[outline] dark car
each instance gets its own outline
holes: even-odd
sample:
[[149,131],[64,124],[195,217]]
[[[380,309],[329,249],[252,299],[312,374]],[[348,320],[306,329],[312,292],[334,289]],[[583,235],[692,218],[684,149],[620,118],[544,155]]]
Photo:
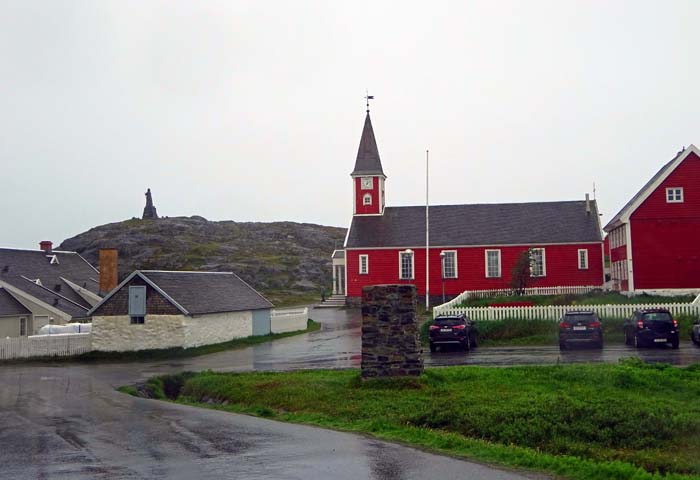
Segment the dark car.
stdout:
[[561,317],[559,325],[559,341],[560,349],[566,349],[569,344],[587,344],[592,345],[598,348],[602,348],[603,344],[603,338],[602,325],[597,313],[590,311],[568,311]]
[[453,316],[439,316],[435,318],[429,328],[429,335],[430,351],[435,352],[438,346],[449,345],[456,345],[467,351],[477,346],[477,338],[475,326],[469,318],[462,314]]
[[693,328],[691,334],[691,338],[693,342],[694,343],[698,346],[700,346],[700,323],[696,320],[694,323]]
[[628,345],[633,345],[637,348],[652,345],[663,345],[670,344],[675,349],[679,348],[679,337],[678,322],[673,317],[669,310],[661,308],[656,308],[652,309],[646,309],[636,310],[629,319],[626,320],[624,325],[625,343]]

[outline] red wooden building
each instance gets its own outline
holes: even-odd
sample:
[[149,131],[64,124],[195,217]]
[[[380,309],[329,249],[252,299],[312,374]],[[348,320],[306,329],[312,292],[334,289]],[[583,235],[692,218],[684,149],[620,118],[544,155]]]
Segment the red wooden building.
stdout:
[[[602,286],[604,281],[602,237],[596,202],[587,199],[578,201],[430,206],[429,283],[431,305],[445,297],[450,298],[466,290],[498,289],[510,287],[511,272],[520,254],[531,248],[531,287],[565,286]],[[365,121],[354,169],[352,173],[354,215],[345,243],[345,252],[333,252],[334,293],[346,295],[348,304],[358,303],[363,285],[399,283],[416,284],[420,296],[426,295],[426,206],[385,207],[385,185],[386,181],[368,111]]]
[[692,145],[681,151],[660,169],[605,227],[610,241],[611,277],[621,291],[659,293],[681,293],[700,289],[700,151]]

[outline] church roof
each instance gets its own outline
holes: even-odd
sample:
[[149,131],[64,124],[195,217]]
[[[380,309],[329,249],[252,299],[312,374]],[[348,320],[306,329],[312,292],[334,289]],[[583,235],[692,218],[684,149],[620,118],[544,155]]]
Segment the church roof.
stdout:
[[369,113],[367,112],[357,155],[355,166],[351,175],[380,175],[385,176],[383,171],[376,141]]
[[[477,246],[520,245],[598,242],[602,241],[596,202],[590,201],[591,213],[586,214],[586,201],[561,201],[525,203],[449,205],[431,206],[429,210],[430,222],[430,244],[436,246]],[[381,216],[355,216],[352,221],[345,248],[410,247],[420,247],[425,245],[425,206],[410,206],[406,207],[387,207]]]

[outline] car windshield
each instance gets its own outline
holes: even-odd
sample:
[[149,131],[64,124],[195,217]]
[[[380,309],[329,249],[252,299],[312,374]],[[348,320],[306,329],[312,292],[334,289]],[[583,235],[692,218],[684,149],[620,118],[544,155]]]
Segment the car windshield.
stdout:
[[648,312],[643,315],[644,320],[649,321],[666,321],[668,322],[672,321],[672,316],[667,312]]
[[565,315],[564,321],[571,323],[575,323],[579,322],[587,324],[593,322],[597,320],[594,314],[590,313],[569,313]]
[[451,317],[451,318],[447,317],[449,318],[439,318],[435,319],[434,323],[439,326],[450,326],[461,325],[466,324],[464,320],[460,318]]

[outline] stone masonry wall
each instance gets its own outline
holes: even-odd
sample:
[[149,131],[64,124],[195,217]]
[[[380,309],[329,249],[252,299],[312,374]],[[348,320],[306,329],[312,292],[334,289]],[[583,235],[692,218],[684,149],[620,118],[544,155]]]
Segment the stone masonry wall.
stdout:
[[220,343],[232,340],[232,339],[252,336],[252,311],[244,311],[242,312],[229,312],[205,314],[192,317],[184,317],[183,321],[184,329],[184,339],[183,348],[189,348],[204,345]]
[[148,349],[158,349],[176,347],[183,347],[185,338],[184,327],[184,315],[146,315],[144,324],[131,324],[129,315],[120,315],[116,316],[94,316],[92,320],[92,338],[94,350],[103,351],[128,351]]
[[395,376],[417,376],[423,372],[423,360],[416,311],[416,288],[412,285],[378,285],[364,287],[362,297],[362,356],[361,369],[363,378]]

